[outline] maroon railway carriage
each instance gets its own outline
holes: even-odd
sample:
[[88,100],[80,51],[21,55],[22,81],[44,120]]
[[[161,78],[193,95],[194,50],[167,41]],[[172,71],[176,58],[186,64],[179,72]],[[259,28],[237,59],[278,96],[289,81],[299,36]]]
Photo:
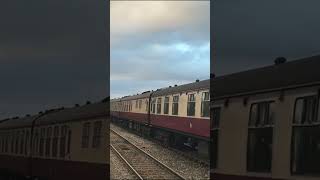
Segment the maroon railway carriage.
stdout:
[[22,177],[46,179],[75,179],[79,180],[96,179],[107,179],[109,176],[109,163],[107,146],[110,138],[104,130],[109,128],[108,121],[108,103],[104,102],[99,103],[89,104],[72,108],[64,108],[49,110],[43,113],[36,115],[19,118],[10,119],[0,123],[0,170],[14,175],[18,177]]
[[212,141],[211,152],[211,177],[216,180],[278,180],[282,179],[299,180],[320,180],[320,70],[320,56],[314,56],[302,59],[286,62],[279,58],[274,65],[218,77],[212,79],[211,84],[213,99],[211,108],[212,116],[211,137]]
[[210,101],[209,90],[209,79],[188,84],[160,89],[151,92],[147,92],[140,94],[111,100],[111,113],[113,122],[120,122],[130,128],[151,136],[164,142],[173,145],[183,147],[188,147],[191,149],[196,150],[201,154],[208,155],[210,130],[209,114],[210,110],[209,105]]

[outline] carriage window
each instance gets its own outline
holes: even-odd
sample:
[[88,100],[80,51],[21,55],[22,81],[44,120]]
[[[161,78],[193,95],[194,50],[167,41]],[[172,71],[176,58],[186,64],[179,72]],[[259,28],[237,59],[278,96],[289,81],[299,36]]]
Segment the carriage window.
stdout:
[[69,128],[68,135],[68,140],[67,153],[70,154],[71,138],[72,134],[72,133],[70,129]]
[[203,92],[202,95],[201,110],[201,116],[204,117],[209,117],[210,107],[210,99],[209,92]]
[[262,102],[260,103],[256,103],[251,106],[249,124],[248,134],[247,155],[247,170],[253,172],[270,172],[271,168],[272,152],[272,148],[273,140],[272,142],[273,134],[274,112],[274,102]]
[[146,112],[148,112],[149,106],[148,101],[147,99],[145,103],[146,105]]
[[90,123],[88,122],[83,124],[82,137],[82,148],[88,148],[89,146],[90,129]]
[[0,152],[4,153],[5,149],[5,136],[3,131],[1,134],[0,132]]
[[15,154],[18,154],[19,150],[19,143],[20,135],[20,131],[17,131],[16,133],[16,137],[15,141],[16,139],[15,146]]
[[57,157],[58,146],[59,130],[59,126],[55,126],[54,129],[53,135],[52,150],[52,157]]
[[172,111],[172,115],[178,115],[179,101],[179,96],[173,96]]
[[35,131],[35,136],[33,138],[33,143],[34,141],[33,146],[33,154],[36,155],[37,155],[38,151],[39,144],[38,146],[39,142],[38,143],[39,139],[38,141],[39,136],[37,128]]
[[0,152],[3,152],[2,148],[3,150],[3,137],[1,136],[3,136],[1,132],[0,133]]
[[155,106],[156,100],[154,98],[152,101],[152,106],[151,107],[152,113],[155,113]]
[[5,141],[6,145],[5,143],[6,148],[5,146],[5,152],[8,153],[9,144],[9,140],[10,136],[9,132],[7,132],[6,143]]
[[3,149],[3,137],[1,136],[3,136],[1,132],[0,133],[0,152],[3,152],[2,147]]
[[102,122],[100,121],[98,121],[94,123],[94,127],[93,138],[92,147],[94,148],[98,148],[100,147],[101,135],[101,130]]
[[210,158],[210,169],[214,169],[217,168],[218,154],[218,142],[219,128],[220,116],[221,112],[221,108],[219,107],[215,108],[212,108],[211,110],[211,114],[210,125],[211,123],[210,134],[211,139],[210,148],[211,155]]
[[61,126],[61,130],[60,143],[60,157],[63,158],[65,157],[65,152],[66,148],[65,150],[66,144],[66,139],[67,127],[65,126]]
[[45,148],[46,146],[45,151],[45,156],[48,157],[50,156],[50,147],[51,143],[52,129],[53,128],[49,127],[47,128],[46,137],[46,143]]
[[310,96],[312,97],[308,97],[297,99],[296,104],[295,111],[294,124],[310,124],[314,121],[316,120],[316,96]]
[[30,137],[29,132],[27,129],[26,133],[26,137],[25,148],[25,154],[26,156],[28,154],[28,150],[29,146],[28,148],[29,142],[29,137],[30,139],[29,135]]
[[139,109],[141,109],[142,105],[142,100],[139,100]]
[[317,96],[310,96],[297,99],[296,102],[294,111],[295,111],[292,135],[291,158],[291,173],[304,175],[303,174],[320,175],[320,127],[317,120],[316,116]]
[[161,114],[161,105],[162,101],[161,103],[162,99],[163,98],[158,98],[157,103],[157,114]]
[[20,154],[23,154],[24,142],[24,132],[25,134],[24,129],[21,133],[20,147]]
[[45,128],[41,128],[40,137],[40,142],[39,155],[42,156],[44,155],[44,148],[45,134]]
[[11,141],[11,153],[14,153],[14,149],[15,137],[15,133],[13,132],[11,132],[11,138],[12,136]]
[[165,97],[164,104],[164,114],[168,114],[169,112],[169,97]]
[[195,94],[189,94],[188,97],[187,112],[187,116],[195,116]]
[[0,133],[0,152],[3,152],[4,151],[3,140],[3,136],[1,132]]

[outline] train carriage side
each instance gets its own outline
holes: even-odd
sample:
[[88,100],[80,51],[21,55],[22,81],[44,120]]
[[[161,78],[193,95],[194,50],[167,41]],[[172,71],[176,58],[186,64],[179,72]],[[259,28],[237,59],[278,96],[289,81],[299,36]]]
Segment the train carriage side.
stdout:
[[162,89],[155,91],[152,96],[151,107],[151,115],[150,122],[154,129],[152,135],[156,138],[176,146],[193,149],[204,155],[208,155],[210,131],[209,128],[210,121],[209,114],[210,110],[209,106],[210,102],[209,87],[209,80],[202,81],[184,85]]
[[107,103],[96,103],[72,108],[68,108],[48,115],[38,120],[35,126],[35,131],[39,133],[39,138],[35,138],[35,142],[36,150],[33,156],[33,175],[39,177],[50,177],[54,179],[83,179],[83,180],[92,178],[97,179],[103,179],[109,176],[109,162],[107,149],[109,138],[107,129],[109,128],[108,124]]
[[9,175],[4,177],[0,176],[2,178],[7,178],[10,176],[27,177],[30,173],[30,169],[28,169],[30,162],[30,157],[29,159],[30,151],[31,129],[33,120],[39,116],[37,115],[32,116],[26,115],[28,116],[20,118],[16,117],[11,119],[8,119],[0,124],[0,134],[2,141],[0,149],[0,172],[4,175]]
[[[315,180],[320,178],[320,145],[320,74],[316,67],[320,67],[320,60],[312,58],[300,61],[290,62],[280,65],[249,71],[212,80],[212,87],[215,91],[211,109],[212,118],[211,129],[211,176],[215,179],[222,180],[226,179],[230,180],[247,179],[281,179],[304,180]],[[255,84],[249,84],[260,77],[260,81],[267,77],[269,83],[255,81]],[[300,72],[295,72],[298,66]]]
[[[144,93],[137,95],[124,97],[120,99],[116,108],[118,108],[119,112],[118,111],[119,117],[120,118],[117,118],[116,122],[121,124],[131,129],[147,134],[149,133],[149,100],[151,92],[144,92]],[[113,113],[117,113],[113,110],[112,114]]]
[[120,107],[121,102],[121,98],[116,98],[118,99],[111,99],[110,102],[110,110],[111,122],[117,122],[118,119],[119,121],[120,116],[120,112],[121,108],[120,110],[121,105]]
[[88,179],[93,178],[100,179],[104,179],[108,177],[109,162],[107,148],[109,141],[108,131],[109,127],[108,116],[107,112],[108,106],[106,103],[96,103],[79,107],[62,109],[55,109],[33,116],[17,119],[12,119],[0,124],[0,129],[1,139],[5,139],[4,144],[0,149],[4,148],[4,151],[0,151],[0,169],[11,174],[12,177],[36,177],[46,179],[80,179]]

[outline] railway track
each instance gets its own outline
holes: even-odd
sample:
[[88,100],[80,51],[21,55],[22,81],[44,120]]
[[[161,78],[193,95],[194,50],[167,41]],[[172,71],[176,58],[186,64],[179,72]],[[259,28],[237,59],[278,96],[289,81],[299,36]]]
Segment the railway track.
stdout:
[[110,146],[112,150],[116,152],[132,171],[137,177],[137,179],[165,179],[180,180],[178,179],[184,180],[185,178],[180,175],[176,172],[164,164],[159,161],[155,158],[138,147],[116,132],[110,129]]

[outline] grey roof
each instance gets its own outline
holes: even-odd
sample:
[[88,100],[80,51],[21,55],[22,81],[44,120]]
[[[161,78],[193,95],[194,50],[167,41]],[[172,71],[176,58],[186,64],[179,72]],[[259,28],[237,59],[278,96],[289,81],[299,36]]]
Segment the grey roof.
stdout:
[[217,77],[212,80],[211,83],[212,94],[214,98],[233,96],[237,94],[250,93],[261,91],[265,91],[275,89],[284,89],[293,86],[297,86],[306,84],[311,83],[315,83],[320,82],[320,56],[314,56],[310,57],[297,60],[288,62],[281,64],[269,66],[252,70],[245,71],[228,75]]
[[195,82],[178,86],[174,87],[171,87],[154,91],[153,96],[157,96],[168,95],[176,93],[191,91],[206,89],[209,89],[210,87],[210,80],[208,79],[209,80],[204,80],[197,82]]
[[109,103],[104,102],[100,102],[98,103],[90,104],[78,107],[69,108],[61,109],[57,109],[49,111],[44,114],[39,114],[27,117],[12,119],[0,123],[0,129],[13,128],[25,127],[29,127],[31,126],[33,121],[37,118],[37,124],[49,124],[63,122],[68,121],[79,120],[97,117],[103,117],[103,116],[107,117],[109,112]]

